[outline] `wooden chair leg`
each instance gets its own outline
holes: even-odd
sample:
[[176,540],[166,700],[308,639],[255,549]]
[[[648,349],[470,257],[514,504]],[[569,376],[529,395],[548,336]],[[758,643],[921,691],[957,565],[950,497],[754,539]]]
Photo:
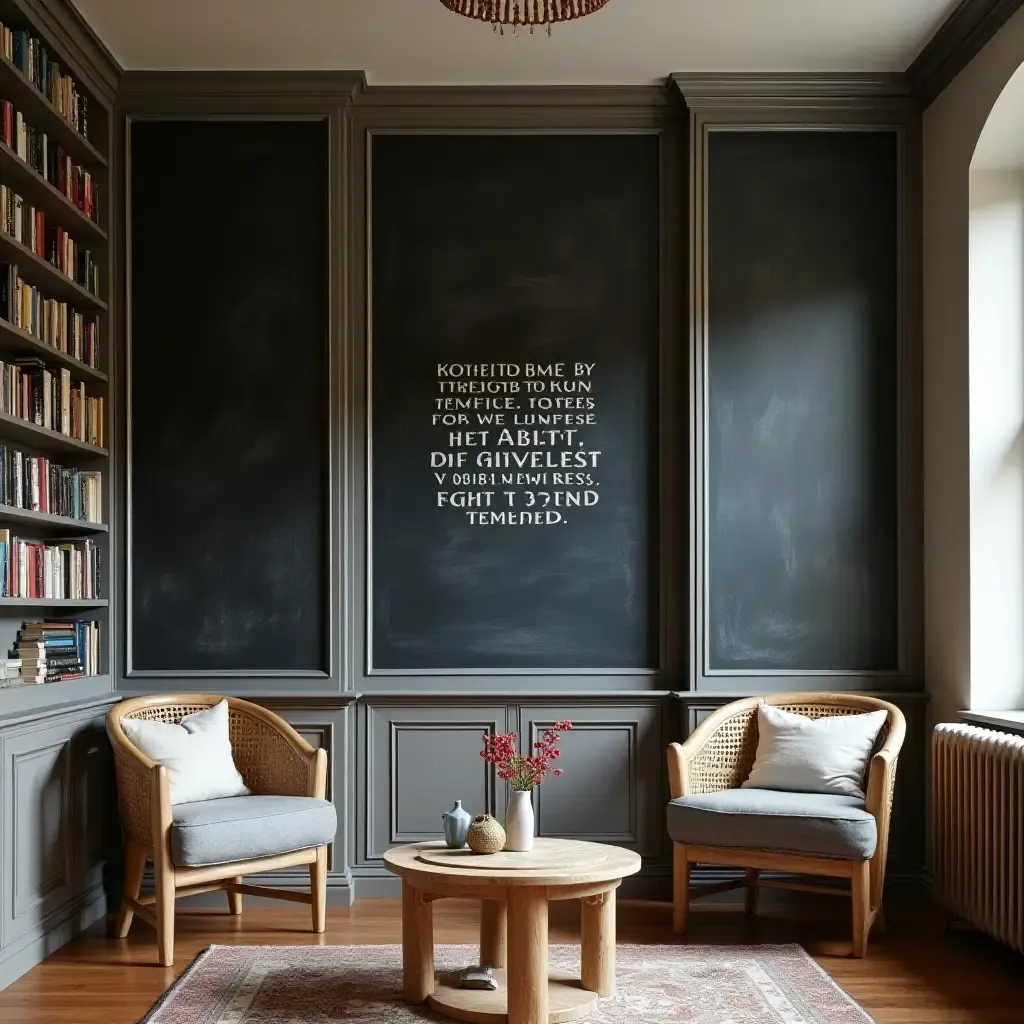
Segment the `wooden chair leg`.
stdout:
[[327,845],[318,846],[316,861],[310,865],[311,900],[312,916],[312,928],[315,933],[324,933],[326,925],[326,899]]
[[749,915],[757,914],[759,893],[759,869],[753,868],[746,868],[746,875],[745,912]]
[[851,882],[853,947],[852,955],[857,958],[865,958],[867,950],[870,910],[870,862],[866,860],[854,864]]
[[154,908],[157,925],[157,946],[159,963],[165,967],[173,966],[174,957],[175,907],[175,881],[173,867],[168,863],[162,863],[163,859],[158,855],[154,863],[155,886],[155,901]]
[[879,905],[875,914],[875,915],[871,930],[880,933],[884,933],[886,929],[886,920],[883,905]]
[[[123,896],[138,899],[140,893],[147,857],[147,850],[139,845],[128,843],[125,848],[125,862]],[[126,898],[123,898],[116,933],[117,938],[126,938],[134,917],[134,912]]]
[[[229,913],[233,916],[240,916],[242,913],[242,894],[230,891],[226,891]],[[243,880],[242,876],[237,876],[229,880],[230,883],[241,884]]]
[[690,892],[690,865],[687,859],[686,846],[680,843],[673,843],[673,929],[676,934],[684,934],[687,927]]

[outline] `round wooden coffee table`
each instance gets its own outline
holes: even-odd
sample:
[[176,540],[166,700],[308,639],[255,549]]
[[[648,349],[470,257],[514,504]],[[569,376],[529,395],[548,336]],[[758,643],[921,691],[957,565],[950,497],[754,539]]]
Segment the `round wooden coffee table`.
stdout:
[[[636,873],[642,864],[639,855],[618,847],[570,840],[537,839],[531,852],[477,855],[468,850],[448,850],[442,842],[422,843],[393,848],[384,854],[385,865],[403,878],[403,962],[405,999],[416,1004],[427,1002],[441,1014],[472,1024],[561,1024],[584,1017],[596,1008],[598,998],[615,994],[615,891],[622,878]],[[500,987],[495,991],[469,990],[434,980],[432,902],[448,896],[481,900],[480,963],[493,968]],[[548,902],[572,899],[582,900],[581,978],[548,970]]]

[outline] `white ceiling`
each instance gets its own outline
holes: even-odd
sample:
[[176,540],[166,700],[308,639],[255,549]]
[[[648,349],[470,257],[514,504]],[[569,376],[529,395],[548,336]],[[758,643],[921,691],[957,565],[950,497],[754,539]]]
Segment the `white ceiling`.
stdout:
[[126,69],[333,69],[366,70],[370,84],[410,85],[481,84],[648,84],[683,71],[904,71],[956,5],[958,0],[611,0],[605,9],[576,23],[556,26],[553,36],[496,37],[489,27],[448,12],[438,0],[75,0],[80,11]]
[[971,170],[1024,170],[1024,72],[1024,65],[1014,73],[997,100],[982,131],[971,162]]

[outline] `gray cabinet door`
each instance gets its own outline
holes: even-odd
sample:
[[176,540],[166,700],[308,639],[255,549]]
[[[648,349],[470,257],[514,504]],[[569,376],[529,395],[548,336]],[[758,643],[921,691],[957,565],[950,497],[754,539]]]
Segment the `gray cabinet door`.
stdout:
[[424,705],[380,703],[359,706],[359,735],[357,751],[357,778],[359,837],[356,863],[379,862],[384,852],[393,845],[442,838],[441,816],[459,798],[469,813],[504,814],[504,793],[495,784],[494,774],[480,756],[483,732],[505,732],[507,717],[506,706]]
[[612,843],[636,850],[644,857],[655,857],[663,850],[665,793],[664,746],[661,723],[662,717],[656,704],[581,706],[567,702],[564,706],[525,706],[519,709],[520,746],[524,754],[555,721],[569,719],[574,728],[562,736],[558,766],[566,773],[558,778],[549,777],[533,794],[539,835]]

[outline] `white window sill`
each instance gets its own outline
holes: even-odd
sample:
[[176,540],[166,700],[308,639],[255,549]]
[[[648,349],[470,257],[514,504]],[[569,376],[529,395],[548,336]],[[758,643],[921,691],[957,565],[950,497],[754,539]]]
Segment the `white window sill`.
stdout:
[[1009,710],[1007,711],[961,711],[958,716],[966,722],[977,725],[998,728],[1017,733],[1024,734],[1024,710]]

